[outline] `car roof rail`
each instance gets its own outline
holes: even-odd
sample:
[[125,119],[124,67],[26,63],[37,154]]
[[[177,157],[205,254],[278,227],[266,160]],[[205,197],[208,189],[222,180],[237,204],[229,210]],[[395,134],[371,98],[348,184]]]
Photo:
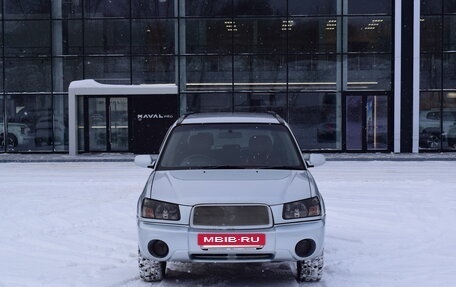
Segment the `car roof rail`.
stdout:
[[181,117],[180,116],[176,122],[176,125],[181,125],[185,118],[190,115],[196,113],[194,112],[190,112],[183,114]]
[[267,113],[272,115],[278,120],[280,124],[285,125],[285,120],[279,115],[275,112],[273,111],[267,111]]

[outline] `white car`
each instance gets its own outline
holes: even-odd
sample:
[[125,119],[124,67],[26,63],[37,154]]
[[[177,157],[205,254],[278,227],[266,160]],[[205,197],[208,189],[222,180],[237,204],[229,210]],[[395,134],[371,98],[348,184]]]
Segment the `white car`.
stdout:
[[322,278],[325,225],[325,209],[322,197],[308,167],[324,164],[324,156],[313,154],[305,159],[287,123],[277,115],[266,113],[214,113],[209,114],[192,114],[182,117],[169,129],[156,160],[150,155],[140,155],[135,157],[136,164],[153,170],[138,201],[137,223],[139,235],[139,261],[140,277],[147,281],[159,281],[164,278],[167,262],[221,262],[231,263],[297,261],[297,281],[318,281]]
[[[7,129],[6,146],[15,148],[16,146],[28,143],[33,139],[30,133],[30,128],[26,124],[20,123],[15,123],[11,122],[7,124]],[[0,121],[0,146],[5,146],[4,127],[4,123]]]

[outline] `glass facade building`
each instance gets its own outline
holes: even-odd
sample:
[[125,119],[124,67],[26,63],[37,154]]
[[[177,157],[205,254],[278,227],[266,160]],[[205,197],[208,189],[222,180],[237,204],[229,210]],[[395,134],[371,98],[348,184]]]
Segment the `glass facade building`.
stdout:
[[[302,149],[311,151],[358,152],[408,152],[400,146],[405,136],[400,129],[414,128],[396,124],[401,117],[398,98],[402,96],[397,78],[400,71],[402,48],[405,44],[400,35],[405,9],[399,9],[406,0],[326,0],[312,1],[290,0],[47,0],[2,0],[0,18],[1,46],[0,63],[2,79],[0,83],[0,153],[23,152],[68,152],[68,85],[75,80],[92,79],[105,84],[177,84],[179,97],[178,113],[199,112],[275,111],[290,123]],[[419,137],[414,135],[411,139],[417,142],[418,150],[450,151],[456,147],[456,126],[452,142],[452,127],[456,118],[456,75],[453,67],[455,62],[456,0],[414,0],[414,5],[421,8],[421,27],[414,28],[421,33],[420,66],[415,69],[419,74],[419,109],[405,116],[419,117]],[[80,111],[79,126],[103,128],[84,133],[80,138],[79,148],[81,152],[130,151],[131,135],[128,131],[128,97],[87,97],[79,99]],[[111,121],[116,123],[114,128],[125,127],[116,139],[105,137],[113,127]],[[88,143],[90,138],[101,138],[100,144]]]

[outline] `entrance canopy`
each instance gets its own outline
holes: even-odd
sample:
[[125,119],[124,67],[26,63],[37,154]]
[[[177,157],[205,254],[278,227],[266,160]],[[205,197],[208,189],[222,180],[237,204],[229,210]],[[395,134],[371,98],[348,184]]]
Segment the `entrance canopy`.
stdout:
[[[86,96],[119,96],[134,97],[137,106],[141,106],[141,100],[153,105],[155,98],[158,103],[154,106],[160,107],[163,103],[163,96],[168,95],[172,106],[173,117],[169,116],[169,111],[167,111],[167,119],[173,121],[178,112],[178,106],[176,101],[177,97],[177,86],[174,84],[161,84],[139,85],[115,85],[101,84],[93,80],[72,81],[69,87],[69,99],[68,103],[69,113],[69,155],[76,155],[78,152],[79,133],[78,114],[79,114],[78,107],[78,98]],[[155,109],[153,113],[152,112],[148,115],[156,115],[159,110]],[[142,140],[138,138],[135,140]]]

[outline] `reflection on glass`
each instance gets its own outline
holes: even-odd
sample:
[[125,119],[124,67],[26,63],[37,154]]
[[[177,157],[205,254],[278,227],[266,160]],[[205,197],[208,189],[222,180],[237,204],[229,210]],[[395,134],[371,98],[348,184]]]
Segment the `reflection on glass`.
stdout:
[[260,56],[254,55],[256,56],[235,56],[234,61],[234,90],[254,91],[275,90],[286,90],[286,61],[287,57],[282,55],[268,55]]
[[337,14],[337,6],[339,1],[335,0],[325,0],[313,1],[293,0],[289,0],[288,5],[289,15],[320,15]]
[[110,98],[110,118],[109,116],[110,124],[110,131],[109,129],[110,137],[110,143],[112,151],[128,151],[128,103],[127,98],[118,97]]
[[363,131],[363,122],[362,117],[363,113],[362,96],[347,96],[346,99],[346,150],[361,150],[363,141],[362,139]]
[[204,94],[187,94],[186,97],[187,108],[187,112],[230,112],[233,110],[232,105],[232,94],[222,93],[208,93]]
[[[290,52],[295,53],[335,53],[337,46],[337,26],[340,25],[340,21],[335,17],[326,18],[318,17],[307,17],[305,18],[292,18],[288,21],[290,25],[287,30],[288,36],[288,48]],[[315,3],[319,1],[311,1]]]
[[172,83],[176,83],[175,62],[175,56],[146,56],[144,57],[136,57],[132,58],[132,84],[151,84]]
[[85,14],[86,17],[129,17],[130,13],[130,0],[118,0],[114,1],[110,0],[84,0]]
[[107,56],[105,57],[85,57],[84,68],[84,72],[85,78],[93,79],[101,83],[110,84],[131,84],[130,73],[130,59],[127,57],[115,57]]
[[273,111],[285,118],[286,116],[286,109],[287,105],[286,100],[286,93],[236,93],[234,96],[234,112],[262,112]]
[[7,146],[7,151],[16,152],[45,151],[52,151],[53,147],[54,139],[52,123],[52,97],[49,95],[10,95],[7,100],[6,106],[7,118],[6,116],[7,123],[6,128],[8,137],[6,138]]
[[336,90],[337,72],[337,56],[333,54],[326,55],[292,55],[288,56],[288,89],[293,91],[316,90]]
[[217,91],[219,90],[232,91],[232,56],[186,56],[186,84],[188,90],[202,90],[209,91],[213,90]]
[[302,149],[341,149],[341,130],[340,95],[333,93],[292,93],[290,99],[290,113],[288,120]]
[[224,54],[232,52],[232,37],[235,29],[237,29],[237,24],[230,17],[225,19],[187,19],[185,22],[185,28],[186,35],[185,39],[186,43],[186,53],[217,53]]
[[128,54],[130,51],[130,24],[128,20],[115,20],[109,19],[99,20],[84,20],[84,52],[87,54],[111,54],[115,53]]
[[106,98],[88,98],[88,109],[89,131],[89,151],[107,151],[107,140],[106,109]]
[[391,54],[351,54],[346,56],[348,68],[347,75],[348,80],[347,85],[347,90],[391,90]]
[[282,53],[286,51],[287,40],[286,38],[287,34],[286,31],[292,27],[292,22],[287,21],[285,17],[278,19],[251,19],[247,20],[241,19],[235,21],[236,31],[234,31],[233,36],[234,49],[236,53]]
[[377,17],[368,16],[370,17],[363,16],[365,17],[352,17],[348,18],[348,52],[391,52],[392,46],[392,40],[391,17]]
[[387,96],[368,96],[366,104],[366,128],[367,132],[366,136],[367,148],[369,150],[385,150],[388,145],[388,100]]
[[136,53],[140,54],[144,53],[163,54],[173,54],[175,49],[175,24],[174,20],[154,20],[149,19],[145,20],[132,20],[132,53]]

